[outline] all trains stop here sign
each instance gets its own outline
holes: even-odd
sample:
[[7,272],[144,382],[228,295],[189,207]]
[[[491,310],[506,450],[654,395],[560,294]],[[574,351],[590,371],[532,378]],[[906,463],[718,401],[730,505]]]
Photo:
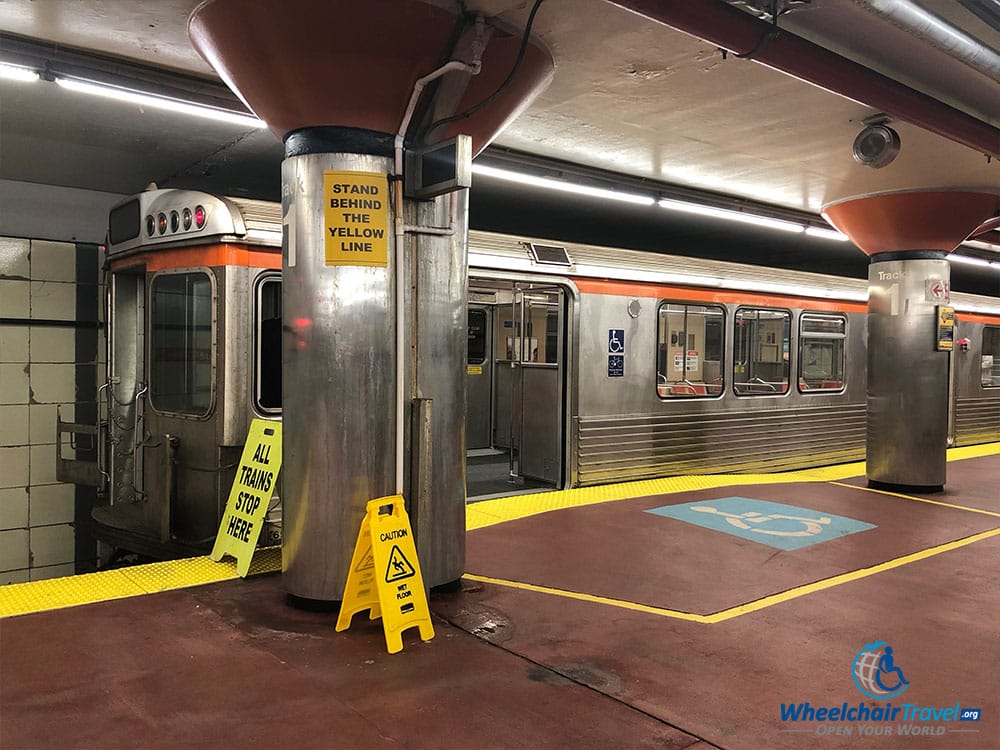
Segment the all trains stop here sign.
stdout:
[[237,573],[243,578],[247,575],[270,502],[282,459],[281,423],[259,419],[253,419],[213,549],[209,557],[218,563],[227,554],[237,559]]

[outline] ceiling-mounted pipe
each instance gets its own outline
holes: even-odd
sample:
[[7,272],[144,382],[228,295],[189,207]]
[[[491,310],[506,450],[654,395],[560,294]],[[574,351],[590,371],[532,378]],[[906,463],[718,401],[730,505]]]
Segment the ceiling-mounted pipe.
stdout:
[[1000,54],[939,16],[932,13],[909,0],[853,0],[869,12],[878,15],[902,30],[921,39],[995,81],[1000,79]]
[[[738,54],[746,54],[756,49],[753,60],[922,128],[991,156],[1000,156],[1000,129],[791,33],[784,31],[774,36],[774,26],[718,0],[607,0],[612,3],[650,19],[710,42]],[[768,36],[774,37],[764,45],[759,44]]]

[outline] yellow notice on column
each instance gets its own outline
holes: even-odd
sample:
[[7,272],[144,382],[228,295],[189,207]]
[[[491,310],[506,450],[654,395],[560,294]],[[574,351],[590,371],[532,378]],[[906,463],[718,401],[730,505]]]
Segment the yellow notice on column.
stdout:
[[388,201],[387,176],[381,173],[324,170],[324,212],[325,266],[348,265],[387,267]]
[[412,533],[402,496],[396,495],[373,500],[368,503],[350,566],[336,631],[349,629],[353,615],[366,609],[370,610],[369,619],[373,620],[381,616],[388,653],[397,653],[403,649],[402,631],[417,626],[422,640],[431,640],[434,635]]
[[248,573],[282,460],[281,423],[259,419],[253,419],[213,549],[209,557],[218,563],[227,554],[237,559],[237,574],[244,578]]

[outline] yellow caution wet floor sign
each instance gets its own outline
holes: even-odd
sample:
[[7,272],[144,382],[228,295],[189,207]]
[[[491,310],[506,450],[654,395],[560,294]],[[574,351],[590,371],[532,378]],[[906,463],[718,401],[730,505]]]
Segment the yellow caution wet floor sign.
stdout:
[[353,615],[366,609],[370,610],[369,619],[381,617],[388,651],[393,654],[402,650],[402,631],[418,626],[421,639],[425,641],[432,639],[434,635],[412,532],[401,495],[374,499],[368,503],[351,562],[341,608],[336,627],[338,632],[349,628]]
[[282,459],[281,423],[259,419],[253,419],[213,549],[209,557],[218,563],[227,554],[237,558],[237,574],[244,578],[248,572],[273,492]]

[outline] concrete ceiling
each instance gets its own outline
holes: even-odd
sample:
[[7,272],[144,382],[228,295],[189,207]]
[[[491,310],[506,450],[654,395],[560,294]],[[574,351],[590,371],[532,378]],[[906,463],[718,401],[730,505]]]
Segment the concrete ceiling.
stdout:
[[[724,54],[715,46],[601,0],[546,0],[538,13],[533,33],[550,48],[556,63],[555,78],[546,92],[496,140],[497,146],[655,183],[665,183],[814,214],[826,203],[851,195],[916,187],[964,187],[1000,191],[1000,165],[981,153],[904,122],[892,123],[903,141],[899,158],[881,171],[861,166],[851,158],[851,144],[873,109],[758,64]],[[0,178],[126,193],[142,190],[149,181],[275,200],[278,192],[282,144],[269,132],[196,120],[66,91],[45,81],[28,84],[0,80]],[[186,22],[199,0],[0,0],[1,60],[18,59],[21,40],[43,40],[53,59],[85,60],[113,74],[119,61],[133,61],[161,71],[187,90],[218,81],[187,40]],[[782,0],[781,27],[889,76],[996,127],[1000,127],[1000,83],[864,9],[856,0]],[[921,4],[994,49],[1000,49],[1000,32],[967,10],[959,0],[919,0]],[[532,4],[526,0],[467,0],[465,7],[521,29]],[[752,13],[754,2],[732,1],[739,9]],[[225,91],[211,94],[224,102]]]

